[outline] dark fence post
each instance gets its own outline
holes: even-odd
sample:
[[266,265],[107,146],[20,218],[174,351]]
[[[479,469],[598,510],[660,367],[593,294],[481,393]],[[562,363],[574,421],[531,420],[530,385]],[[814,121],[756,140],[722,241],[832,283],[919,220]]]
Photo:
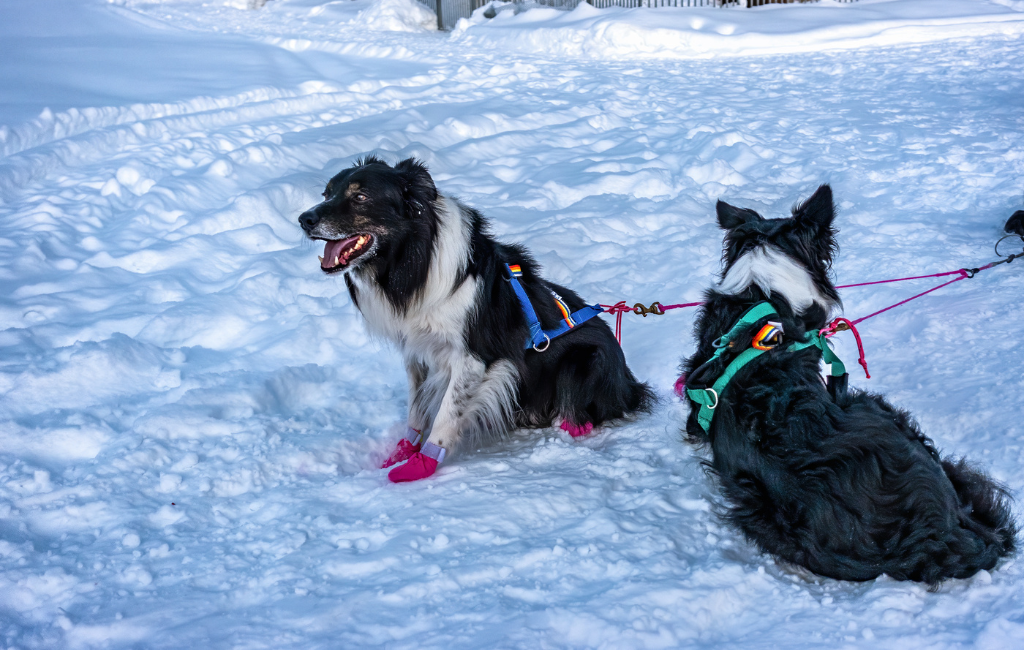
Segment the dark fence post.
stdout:
[[435,0],[436,9],[437,23],[438,31],[444,31],[444,24],[442,14],[442,0]]

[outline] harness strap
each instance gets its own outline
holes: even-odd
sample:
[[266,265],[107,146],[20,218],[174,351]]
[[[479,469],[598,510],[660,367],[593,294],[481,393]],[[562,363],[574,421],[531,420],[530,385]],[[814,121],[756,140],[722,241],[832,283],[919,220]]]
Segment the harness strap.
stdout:
[[833,377],[840,377],[847,374],[845,365],[834,352],[828,344],[826,336],[822,335],[820,331],[808,332],[808,339],[802,342],[798,342],[791,345],[789,351],[799,351],[811,347],[816,347],[820,350],[824,362],[830,366],[830,375]]
[[[695,389],[686,389],[687,398],[700,405],[697,416],[698,422],[705,431],[709,430],[716,409],[723,392],[735,375],[749,363],[769,350],[750,347],[739,354],[727,367],[711,388]],[[721,356],[727,348],[731,347],[740,332],[747,329],[760,320],[778,314],[775,309],[769,302],[761,302],[750,309],[736,322],[726,335],[714,342],[717,351],[704,365],[713,361]],[[845,365],[828,345],[827,338],[820,331],[808,332],[806,340],[793,343],[788,347],[788,351],[795,352],[815,346],[820,352],[825,363],[829,364],[831,379],[837,386],[846,374]]]
[[[765,352],[751,347],[745,350],[730,363],[711,388],[697,389],[687,389],[686,394],[693,401],[701,405],[697,416],[699,424],[705,431],[709,430],[712,419],[722,393],[735,374],[747,364]],[[714,354],[704,365],[712,362],[722,356],[726,350],[734,344],[736,338],[740,332],[747,329],[760,320],[777,315],[775,308],[768,302],[761,302],[750,308],[730,329],[727,333],[714,342],[713,346],[717,348]]]
[[523,276],[520,265],[505,264],[509,277],[509,281],[520,303],[530,329],[530,339],[524,344],[524,349],[533,349],[539,352],[545,351],[551,340],[567,332],[604,311],[599,305],[589,305],[569,314],[567,303],[556,293],[551,291],[554,300],[562,316],[562,320],[556,328],[549,330],[544,330],[540,321],[524,288],[518,279]]
[[694,401],[701,405],[698,415],[698,422],[705,431],[709,430],[714,415],[714,411],[717,406],[721,395],[735,374],[750,362],[766,352],[752,347],[745,350],[733,360],[711,388],[705,389],[687,389],[687,395]]

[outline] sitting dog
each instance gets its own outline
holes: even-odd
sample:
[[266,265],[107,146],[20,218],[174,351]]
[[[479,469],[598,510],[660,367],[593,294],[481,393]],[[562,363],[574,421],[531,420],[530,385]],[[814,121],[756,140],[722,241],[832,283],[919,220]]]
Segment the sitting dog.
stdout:
[[603,422],[650,409],[654,397],[648,386],[635,380],[608,325],[594,316],[601,308],[588,306],[573,291],[542,279],[536,262],[522,246],[497,242],[489,233],[487,221],[476,211],[438,192],[426,166],[410,158],[392,166],[370,156],[329,180],[323,202],[300,215],[299,223],[309,238],[326,242],[320,268],[326,274],[343,273],[352,301],[361,312],[370,331],[395,343],[403,354],[409,382],[409,437],[400,441],[384,468],[407,460],[388,474],[395,483],[433,475],[438,463],[468,435],[505,433],[513,426],[546,427],[560,419],[562,428],[577,437]]
[[827,388],[820,373],[821,357],[842,369],[819,333],[841,300],[827,275],[836,250],[832,190],[825,184],[787,219],[764,219],[753,211],[717,202],[718,224],[725,230],[724,273],[718,286],[706,292],[706,302],[695,326],[698,348],[683,366],[688,398],[694,400],[686,428],[691,441],[711,446],[710,467],[718,477],[727,505],[727,518],[762,550],[830,578],[867,581],[881,575],[933,584],[947,578],[963,578],[991,568],[1014,548],[1015,528],[1003,489],[962,460],[943,459],[909,414],[891,405],[882,396],[844,387],[845,374],[833,377]]

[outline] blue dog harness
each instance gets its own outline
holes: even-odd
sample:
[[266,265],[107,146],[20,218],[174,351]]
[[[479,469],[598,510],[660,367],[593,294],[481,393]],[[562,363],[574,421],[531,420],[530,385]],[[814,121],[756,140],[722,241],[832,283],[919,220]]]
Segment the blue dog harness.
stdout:
[[509,275],[508,279],[513,288],[522,308],[530,329],[530,339],[524,344],[524,349],[533,349],[539,352],[545,351],[548,347],[551,340],[567,332],[604,311],[599,305],[586,306],[575,312],[570,313],[567,305],[561,297],[553,291],[551,293],[562,315],[562,320],[557,328],[549,330],[544,330],[529,299],[522,285],[518,279],[523,275],[519,264],[504,264]]

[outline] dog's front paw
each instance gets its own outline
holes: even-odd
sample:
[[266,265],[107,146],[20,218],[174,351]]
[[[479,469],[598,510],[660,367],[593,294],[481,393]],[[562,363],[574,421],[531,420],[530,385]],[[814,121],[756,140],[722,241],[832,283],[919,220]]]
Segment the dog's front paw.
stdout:
[[429,477],[434,474],[438,465],[437,461],[421,453],[416,452],[402,465],[391,470],[388,475],[390,481],[396,483],[414,481]]
[[563,420],[561,424],[561,429],[567,432],[571,436],[575,438],[588,435],[594,428],[592,422],[586,422],[580,425],[574,424],[568,421]]
[[420,450],[420,445],[411,443],[408,439],[400,439],[395,449],[382,465],[381,468],[384,469],[391,467],[410,458]]
[[423,444],[422,452],[416,452],[402,465],[396,467],[389,472],[388,476],[391,481],[396,483],[413,481],[429,477],[434,474],[439,463],[443,461],[445,456],[444,448],[429,442]]

